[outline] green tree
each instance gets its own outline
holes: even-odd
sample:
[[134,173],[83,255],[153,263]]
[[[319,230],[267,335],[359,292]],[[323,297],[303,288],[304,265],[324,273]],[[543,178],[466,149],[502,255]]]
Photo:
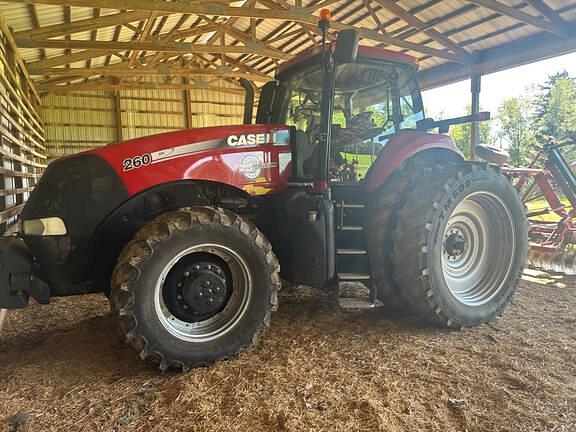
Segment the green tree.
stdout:
[[[463,153],[466,159],[470,159],[471,157],[470,153],[471,133],[471,123],[462,123],[464,124],[455,125],[450,127],[449,135],[451,136],[457,146]],[[491,133],[491,120],[489,121],[485,121],[479,122],[479,143],[488,144],[492,142]],[[471,114],[471,107],[467,106],[467,113]]]
[[530,152],[534,147],[536,142],[534,132],[534,124],[532,112],[532,100],[528,97],[512,97],[503,101],[499,107],[497,117],[500,128],[498,135],[509,143],[508,150],[510,154],[510,165],[515,166],[521,166],[527,164],[530,159]]
[[540,86],[540,91],[536,96],[534,102],[534,109],[535,115],[534,130],[550,136],[559,137],[576,132],[576,80],[571,78],[566,71],[550,76],[545,84]]

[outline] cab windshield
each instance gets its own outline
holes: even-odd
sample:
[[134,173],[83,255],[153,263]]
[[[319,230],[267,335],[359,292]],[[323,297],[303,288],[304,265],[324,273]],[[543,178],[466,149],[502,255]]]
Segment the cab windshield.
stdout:
[[[423,108],[420,94],[413,69],[407,65],[371,61],[360,61],[353,63],[341,65],[336,70],[336,88],[334,106],[331,152],[331,177],[333,181],[360,181],[376,158],[390,137],[402,129],[416,129],[416,122],[424,118]],[[320,110],[323,74],[319,64],[300,70],[281,82],[283,96],[279,108],[279,122],[296,127],[297,158],[294,175],[301,178],[312,178],[317,175],[318,161],[318,137],[320,125]]]

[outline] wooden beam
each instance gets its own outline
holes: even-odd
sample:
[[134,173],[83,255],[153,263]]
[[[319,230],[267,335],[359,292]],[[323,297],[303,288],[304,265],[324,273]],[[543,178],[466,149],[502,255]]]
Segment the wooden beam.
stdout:
[[100,76],[99,75],[118,77],[143,76],[195,76],[200,75],[225,77],[234,78],[245,78],[252,81],[263,82],[269,81],[271,77],[241,72],[234,72],[225,68],[215,69],[157,66],[153,68],[121,68],[114,65],[105,67],[93,68],[54,68],[30,70],[31,75],[61,76],[82,77]]
[[[143,42],[147,39],[149,35],[152,30],[156,20],[157,14],[156,12],[151,12],[148,17],[142,30],[138,36],[137,39],[138,42]],[[139,53],[139,51],[135,50],[131,52],[126,69],[130,69],[134,64]],[[122,84],[124,78],[121,78],[117,84]]]
[[553,24],[539,17],[534,16],[498,2],[494,0],[469,0],[470,2],[485,8],[490,9],[503,15],[524,23],[546,31],[547,32],[563,37],[567,37],[567,33],[565,29],[559,28]]
[[[184,105],[185,125],[186,129],[191,129],[193,126],[193,118],[191,110],[191,96],[190,89],[185,89],[183,90],[184,98]],[[186,84],[190,84],[188,79],[186,78],[185,77],[184,83]]]
[[101,51],[91,50],[86,50],[82,51],[76,52],[69,55],[64,55],[49,57],[43,60],[34,61],[27,64],[27,67],[31,69],[44,68],[52,67],[69,64],[77,62],[86,60],[92,58],[104,56],[106,53]]
[[114,108],[115,122],[116,141],[118,142],[123,141],[122,119],[121,110],[121,104],[119,92],[114,92],[112,95]]
[[[313,15],[314,9],[293,7],[287,10],[267,9],[252,7],[236,7],[217,4],[207,4],[187,2],[169,2],[153,0],[123,0],[119,7],[118,0],[9,0],[9,2],[25,4],[34,3],[45,4],[68,5],[84,7],[93,7],[117,9],[120,7],[128,9],[162,12],[181,13],[189,13],[199,15],[273,19],[301,22],[316,25],[318,18]],[[368,29],[354,26],[334,21],[332,25],[333,30],[356,29],[361,37],[399,47],[466,64],[467,60],[455,54],[399,39]],[[484,2],[493,0],[476,0]]]
[[113,53],[121,51],[129,51],[133,50],[142,51],[151,51],[181,53],[183,54],[192,53],[217,53],[256,54],[263,56],[285,60],[289,60],[292,56],[272,50],[266,47],[224,46],[193,44],[184,42],[168,43],[162,43],[150,41],[132,41],[132,42],[69,40],[48,40],[20,39],[16,41],[18,47],[23,48],[39,48],[82,49],[97,50],[103,53]]
[[[40,27],[40,23],[38,15],[37,8],[35,4],[29,4],[28,6],[30,17],[32,21],[34,28],[37,29]],[[45,59],[47,56],[46,57],[46,52],[45,48],[40,50],[41,55],[41,59]]]
[[160,83],[147,82],[145,83],[124,83],[120,85],[112,83],[95,84],[89,83],[74,84],[59,86],[46,86],[48,87],[39,86],[39,91],[51,94],[65,94],[73,92],[90,91],[132,91],[173,89],[182,90],[186,89],[218,92],[223,93],[237,95],[244,95],[244,90],[240,89],[235,89],[199,84]]
[[[91,31],[90,40],[93,40],[91,41],[97,40],[98,29],[94,29]],[[97,8],[96,8],[94,9],[93,10],[93,18],[97,18],[100,16],[101,10]],[[87,59],[86,64],[86,68],[90,68],[92,60],[93,59]]]
[[[16,32],[14,34],[15,39],[45,39],[92,30],[139,21],[146,18],[150,12],[142,11],[131,11],[129,12],[119,13],[105,16],[74,21],[67,23],[41,27],[40,28]],[[169,15],[169,13],[159,13],[159,15]]]
[[470,58],[470,53],[461,47],[456,43],[435,29],[431,28],[426,28],[427,24],[400,6],[395,2],[391,0],[373,0],[377,3],[397,16],[410,25],[417,29],[421,30],[437,42],[449,49],[453,52],[462,56]]
[[567,30],[568,26],[567,22],[555,11],[542,0],[526,0],[529,5],[539,13],[545,17],[553,24],[562,29]]

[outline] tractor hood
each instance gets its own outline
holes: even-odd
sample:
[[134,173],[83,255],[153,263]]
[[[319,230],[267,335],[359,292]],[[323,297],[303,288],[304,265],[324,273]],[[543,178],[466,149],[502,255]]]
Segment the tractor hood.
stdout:
[[123,181],[129,194],[132,195],[161,183],[188,179],[214,181],[228,184],[251,193],[264,187],[271,190],[277,187],[280,178],[284,175],[290,159],[290,128],[284,125],[237,125],[194,129],[172,132],[125,141],[83,153],[98,155],[106,161]]

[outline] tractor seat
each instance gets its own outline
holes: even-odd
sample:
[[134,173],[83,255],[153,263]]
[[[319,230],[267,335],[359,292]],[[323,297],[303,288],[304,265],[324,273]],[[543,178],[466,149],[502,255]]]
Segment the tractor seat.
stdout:
[[510,154],[506,151],[497,147],[486,144],[479,144],[475,146],[474,151],[475,155],[481,159],[485,160],[485,161],[499,165],[506,165],[510,158]]

